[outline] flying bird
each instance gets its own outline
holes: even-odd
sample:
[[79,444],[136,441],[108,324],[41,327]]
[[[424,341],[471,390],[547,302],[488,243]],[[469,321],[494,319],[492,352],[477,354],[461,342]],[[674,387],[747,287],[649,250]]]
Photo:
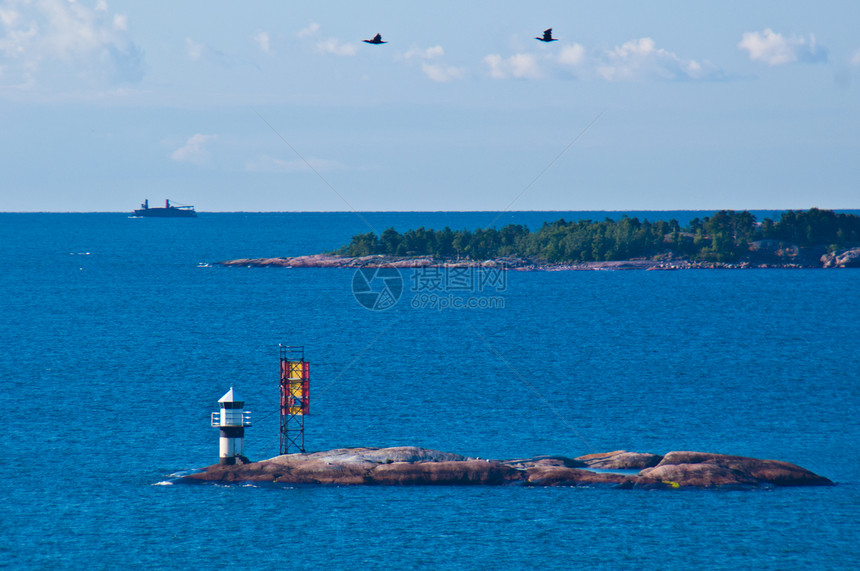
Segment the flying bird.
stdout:
[[383,44],[388,42],[382,40],[381,34],[377,33],[372,39],[368,40],[367,39],[363,40],[362,41],[366,43],[373,44]]
[[536,39],[543,42],[547,42],[558,41],[558,39],[556,38],[552,38],[552,28],[549,28],[543,32],[543,37],[535,37],[535,40]]

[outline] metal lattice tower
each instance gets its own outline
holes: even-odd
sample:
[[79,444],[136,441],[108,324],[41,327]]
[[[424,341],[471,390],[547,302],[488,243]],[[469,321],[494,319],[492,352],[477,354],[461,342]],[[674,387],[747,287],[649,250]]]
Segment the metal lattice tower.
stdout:
[[305,452],[304,439],[304,417],[309,414],[309,363],[304,360],[304,346],[289,346],[279,345],[280,361],[280,454],[288,454],[296,452]]

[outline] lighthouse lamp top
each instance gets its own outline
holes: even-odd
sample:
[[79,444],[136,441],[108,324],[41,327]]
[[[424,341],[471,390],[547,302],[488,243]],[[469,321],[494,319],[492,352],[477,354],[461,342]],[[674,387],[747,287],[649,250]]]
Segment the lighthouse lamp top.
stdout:
[[232,386],[230,390],[221,397],[218,402],[219,402],[221,408],[238,409],[243,408],[245,402],[243,401],[236,400],[234,394]]

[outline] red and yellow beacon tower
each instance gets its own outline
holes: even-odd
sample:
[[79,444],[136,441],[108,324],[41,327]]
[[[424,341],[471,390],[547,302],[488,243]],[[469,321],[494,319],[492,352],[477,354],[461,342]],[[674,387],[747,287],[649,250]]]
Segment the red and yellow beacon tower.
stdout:
[[280,454],[288,454],[296,452],[305,452],[304,439],[304,417],[309,414],[309,363],[304,360],[304,346],[289,346],[279,345],[280,357]]

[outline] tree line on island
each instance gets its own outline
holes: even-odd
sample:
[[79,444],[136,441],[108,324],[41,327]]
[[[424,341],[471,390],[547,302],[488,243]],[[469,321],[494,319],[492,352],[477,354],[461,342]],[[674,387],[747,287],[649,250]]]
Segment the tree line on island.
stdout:
[[587,220],[546,222],[539,230],[532,232],[526,226],[510,224],[500,229],[452,230],[448,227],[438,230],[419,228],[401,233],[389,227],[378,237],[372,232],[353,236],[351,242],[334,253],[352,257],[374,255],[407,256],[430,256],[440,259],[460,259],[483,260],[513,256],[547,261],[551,263],[613,261],[669,255],[702,261],[731,262],[739,260],[765,241],[776,247],[791,245],[802,248],[819,247],[829,251],[860,245],[860,216],[813,208],[805,211],[785,211],[777,222],[765,217],[760,223],[749,211],[722,210],[702,219],[695,218],[683,227],[675,220],[651,222],[624,215],[618,220],[606,219],[601,222]]

